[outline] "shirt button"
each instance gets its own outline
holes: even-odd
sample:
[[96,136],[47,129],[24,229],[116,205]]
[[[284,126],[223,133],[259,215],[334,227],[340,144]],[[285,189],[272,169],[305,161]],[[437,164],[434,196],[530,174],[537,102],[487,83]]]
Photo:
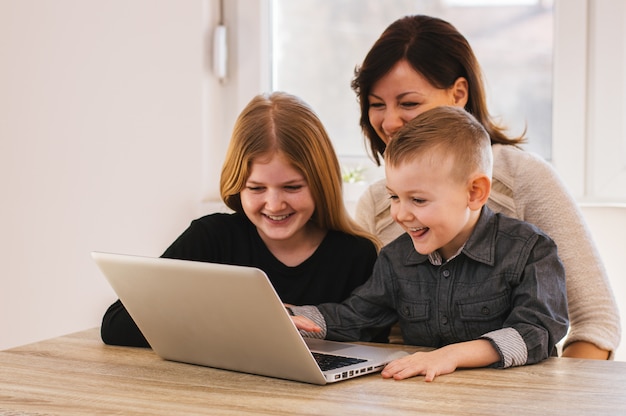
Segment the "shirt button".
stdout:
[[447,325],[448,321],[448,317],[444,315],[442,318],[442,323],[443,325]]
[[489,315],[490,313],[490,309],[488,307],[484,307],[481,309],[481,313],[484,315]]
[[444,270],[442,273],[445,278],[448,278],[450,275],[450,271],[448,270]]

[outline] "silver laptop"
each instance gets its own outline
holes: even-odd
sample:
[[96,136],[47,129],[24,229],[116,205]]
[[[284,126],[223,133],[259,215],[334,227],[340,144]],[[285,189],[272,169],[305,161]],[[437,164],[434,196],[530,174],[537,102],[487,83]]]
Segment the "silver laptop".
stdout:
[[[388,348],[304,338],[300,334],[264,272],[257,268],[189,261],[94,252],[92,256],[116,293],[156,353],[164,359],[315,384],[331,383],[382,370],[386,363],[408,353]],[[337,355],[343,362],[341,366],[322,370],[317,360],[334,361]]]

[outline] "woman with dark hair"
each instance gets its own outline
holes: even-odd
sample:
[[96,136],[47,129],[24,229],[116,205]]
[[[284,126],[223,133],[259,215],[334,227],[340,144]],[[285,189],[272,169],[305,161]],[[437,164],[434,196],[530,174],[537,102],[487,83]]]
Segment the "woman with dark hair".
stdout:
[[[577,205],[554,169],[541,158],[520,148],[526,137],[508,137],[504,128],[496,123],[488,111],[480,66],[467,40],[450,23],[437,18],[421,15],[405,16],[392,23],[374,44],[357,70],[351,86],[358,96],[361,112],[360,124],[366,138],[374,161],[379,165],[387,145],[401,127],[416,116],[433,107],[448,105],[463,107],[482,124],[490,136],[494,158],[492,192],[487,205],[493,210],[538,226],[556,242],[566,270],[568,304],[571,323],[569,334],[563,345],[563,356],[604,359],[610,358],[620,339],[620,326],[616,303],[600,256]],[[404,232],[394,223],[389,213],[390,204],[384,179],[371,186],[359,200],[356,210],[356,220],[369,231],[377,235],[385,245]]]
[[[331,142],[323,125],[311,108],[297,97],[284,93],[276,92],[268,95],[257,95],[243,110],[236,121],[221,174],[220,189],[222,199],[234,213],[214,213],[195,220],[164,253],[162,257],[187,260],[259,267],[267,274],[281,300],[288,304],[315,304],[341,301],[370,276],[380,244],[374,236],[364,231],[352,220],[343,204],[340,166]],[[121,302],[117,300],[107,310],[102,320],[101,335],[106,344],[149,347],[148,343]],[[386,332],[379,339],[386,340]]]

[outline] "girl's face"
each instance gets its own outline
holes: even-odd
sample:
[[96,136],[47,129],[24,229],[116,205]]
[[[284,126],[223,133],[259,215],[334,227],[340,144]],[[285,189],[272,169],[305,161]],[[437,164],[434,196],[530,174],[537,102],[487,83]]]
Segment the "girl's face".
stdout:
[[374,129],[385,144],[389,143],[395,133],[406,123],[425,111],[441,105],[465,106],[467,102],[467,81],[463,78],[459,78],[452,87],[445,89],[436,88],[425,79],[421,74],[414,70],[406,60],[401,60],[393,66],[390,71],[373,84],[369,97],[369,110],[368,114],[369,120]]
[[315,203],[306,180],[303,175],[288,162],[282,153],[278,152],[268,157],[253,161],[248,179],[240,195],[242,206],[245,214],[256,227],[261,237],[268,246],[274,243],[295,241],[301,238],[306,238],[307,232],[306,227],[315,210]]
[[417,252],[426,255],[438,250],[443,259],[448,259],[456,253],[469,237],[476,221],[476,216],[471,214],[468,185],[457,180],[452,176],[453,158],[432,158],[427,154],[393,167],[386,166],[386,180],[391,204],[390,208],[392,218],[410,235]]

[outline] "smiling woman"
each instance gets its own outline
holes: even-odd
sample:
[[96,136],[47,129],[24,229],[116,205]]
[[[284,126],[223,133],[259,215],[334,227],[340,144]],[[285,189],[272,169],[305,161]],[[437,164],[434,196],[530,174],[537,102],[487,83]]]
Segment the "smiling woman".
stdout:
[[[349,166],[367,166],[366,176],[369,181],[383,176],[383,171],[370,163],[358,124],[359,112],[350,85],[354,68],[361,63],[367,51],[385,27],[399,17],[411,14],[423,14],[440,17],[454,24],[468,39],[474,48],[488,81],[490,104],[493,113],[505,120],[513,135],[520,135],[526,128],[528,137],[533,138],[524,146],[549,160],[551,156],[552,58],[553,10],[552,1],[518,0],[474,0],[435,2],[422,0],[350,0],[339,2],[331,0],[274,0],[272,11],[273,88],[292,92],[302,97],[316,109],[327,128],[343,164]],[[315,60],[305,59],[313,49],[315,54]]]

